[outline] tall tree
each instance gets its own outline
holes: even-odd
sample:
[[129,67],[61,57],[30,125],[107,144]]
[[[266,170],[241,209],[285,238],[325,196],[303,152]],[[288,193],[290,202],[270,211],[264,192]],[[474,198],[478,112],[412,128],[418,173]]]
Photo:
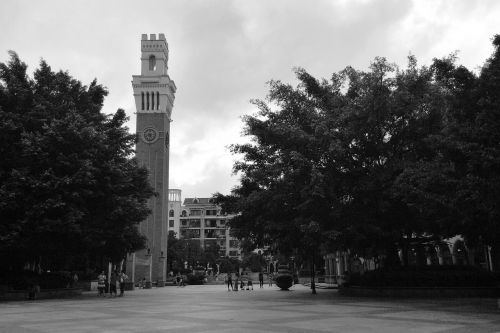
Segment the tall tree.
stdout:
[[76,260],[80,261],[103,256],[119,261],[128,252],[143,247],[144,240],[137,230],[138,223],[150,213],[145,202],[154,193],[148,182],[146,170],[138,166],[132,156],[135,139],[124,125],[127,120],[124,110],[119,110],[109,117],[101,112],[106,90],[94,80],[88,87],[65,72],[55,72],[42,60],[32,79],[26,73],[27,67],[13,51],[9,63],[0,63],[0,153],[3,157],[0,161],[0,258],[14,268],[24,265],[28,262],[52,268],[64,268]]
[[216,195],[216,199],[228,210],[240,213],[230,222],[237,236],[248,239],[253,246],[271,245],[283,253],[299,252],[312,258],[321,252],[339,249],[355,251],[364,256],[393,255],[396,246],[408,248],[410,244],[424,236],[439,235],[440,229],[434,225],[431,218],[406,202],[398,186],[398,177],[409,167],[423,160],[431,160],[434,155],[431,138],[440,132],[443,125],[441,110],[445,103],[442,92],[434,84],[432,71],[425,67],[419,68],[414,57],[410,57],[408,67],[402,71],[382,58],[376,58],[368,72],[358,71],[350,67],[333,75],[330,81],[316,79],[301,69],[295,71],[300,83],[296,88],[278,81],[271,81],[268,102],[254,101],[259,110],[258,115],[245,117],[245,133],[252,138],[252,143],[232,146],[232,152],[243,155],[243,160],[235,164],[234,170],[241,173],[241,184],[235,188],[230,196]]
[[465,67],[456,65],[456,57],[452,56],[444,59],[435,59],[432,67],[437,86],[446,97],[446,107],[442,109],[446,120],[441,133],[434,139],[435,158],[412,166],[399,179],[409,194],[405,199],[408,203],[424,211],[429,211],[429,207],[436,207],[436,219],[443,222],[442,235],[462,234],[465,238],[468,245],[472,248],[477,245],[493,246],[493,252],[496,257],[496,269],[500,269],[500,245],[498,241],[500,234],[498,202],[500,197],[500,156],[498,127],[500,129],[500,38],[498,34],[493,40],[494,51],[477,76]]

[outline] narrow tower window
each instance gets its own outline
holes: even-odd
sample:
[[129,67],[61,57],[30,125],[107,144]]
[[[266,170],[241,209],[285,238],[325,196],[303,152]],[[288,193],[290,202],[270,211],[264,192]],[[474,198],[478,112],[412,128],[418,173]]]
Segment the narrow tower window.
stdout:
[[144,99],[144,92],[141,92],[141,109],[144,110],[145,103],[143,102],[145,102]]
[[149,58],[149,70],[151,71],[155,71],[156,69],[156,59],[154,55],[151,55]]
[[154,92],[151,92],[151,109],[154,110],[155,110],[155,96]]
[[149,96],[149,92],[147,92],[146,95],[146,103],[147,101],[146,109],[149,110],[150,102]]
[[159,92],[156,92],[157,100],[157,110],[159,110],[160,102],[159,96]]

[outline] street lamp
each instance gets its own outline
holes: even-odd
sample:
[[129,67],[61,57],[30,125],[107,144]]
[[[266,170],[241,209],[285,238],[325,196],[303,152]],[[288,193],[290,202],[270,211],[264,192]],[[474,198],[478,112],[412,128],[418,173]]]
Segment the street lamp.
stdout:
[[149,279],[146,283],[144,288],[147,289],[151,289],[152,287],[152,255],[150,247],[149,249],[148,247],[146,257],[148,257],[149,265]]

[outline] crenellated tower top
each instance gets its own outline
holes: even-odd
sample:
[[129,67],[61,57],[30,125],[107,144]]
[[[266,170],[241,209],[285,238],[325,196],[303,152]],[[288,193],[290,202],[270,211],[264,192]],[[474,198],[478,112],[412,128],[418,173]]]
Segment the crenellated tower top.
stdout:
[[147,34],[142,34],[141,43],[141,75],[167,75],[168,67],[168,44],[164,34],[160,33],[157,40],[156,34],[150,34],[149,40]]

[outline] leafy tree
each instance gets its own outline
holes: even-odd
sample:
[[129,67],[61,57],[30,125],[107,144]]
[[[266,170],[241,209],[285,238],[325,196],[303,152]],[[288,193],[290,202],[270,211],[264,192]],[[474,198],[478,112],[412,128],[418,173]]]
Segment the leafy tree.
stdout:
[[174,231],[169,231],[168,240],[167,262],[170,263],[170,270],[177,271],[185,269],[185,262],[191,267],[199,265],[206,267],[207,263],[212,267],[214,267],[219,257],[219,247],[217,246],[211,248],[203,249],[198,240],[184,239],[178,239]]
[[367,73],[348,67],[327,80],[317,80],[302,69],[295,70],[300,84],[296,87],[272,80],[267,102],[256,99],[257,114],[244,117],[244,133],[252,139],[250,143],[231,146],[232,153],[242,155],[242,160],[234,164],[234,171],[241,174],[241,182],[229,195],[215,194],[215,199],[228,212],[237,214],[230,223],[235,235],[246,240],[247,250],[269,246],[276,252],[312,257],[322,252],[347,249],[362,256],[382,258],[389,264],[398,264],[396,249],[403,249],[404,264],[409,265],[409,249],[417,244],[424,245],[459,233],[471,239],[484,239],[490,244],[498,241],[498,169],[498,125],[500,66],[498,46],[500,38],[496,36],[494,43],[496,50],[478,77],[464,67],[454,65],[454,56],[435,61],[431,67],[418,66],[415,57],[410,56],[407,68],[403,70],[381,58],[376,58]]
[[231,273],[236,272],[239,270],[241,263],[238,259],[227,257],[225,257],[218,260],[217,259],[217,264],[219,264],[219,271],[222,273]]
[[46,268],[57,269],[86,265],[105,256],[117,262],[127,253],[144,247],[144,239],[138,232],[137,226],[149,213],[146,202],[154,193],[147,180],[147,170],[141,168],[131,156],[134,152],[135,138],[124,125],[127,119],[124,111],[120,109],[113,115],[104,115],[101,111],[106,89],[94,81],[87,87],[66,72],[53,72],[46,62],[42,60],[32,79],[28,77],[26,64],[21,61],[15,52],[11,52],[9,62],[0,64],[0,153],[3,157],[0,162],[0,259],[12,269],[18,269],[28,263]]
[[349,67],[332,77],[331,82],[317,80],[301,69],[295,71],[300,82],[297,89],[275,80],[270,83],[269,105],[262,101],[255,101],[260,113],[245,118],[246,134],[252,136],[254,143],[232,146],[233,152],[244,155],[243,161],[235,163],[235,171],[242,174],[241,185],[235,189],[230,197],[215,196],[225,207],[240,212],[231,223],[239,236],[249,238],[255,246],[274,245],[281,253],[291,253],[298,249],[311,257],[320,253],[322,244],[330,249],[354,249],[365,252],[368,248],[373,254],[387,251],[396,242],[402,242],[406,236],[423,232],[423,219],[402,201],[392,189],[393,184],[406,165],[431,155],[425,138],[440,129],[440,118],[437,110],[441,102],[439,92],[432,89],[430,69],[424,68],[418,69],[414,58],[410,56],[409,69],[391,74],[397,68],[382,58],[377,58],[368,72],[357,71]]
[[249,269],[253,272],[260,272],[264,266],[265,267],[266,267],[266,263],[264,258],[262,255],[252,252],[244,257],[242,261],[242,265],[245,269]]
[[492,246],[497,270],[500,266],[500,245],[498,240],[500,235],[498,200],[500,196],[500,156],[498,127],[500,127],[499,115],[500,109],[500,39],[498,34],[493,40],[494,53],[486,62],[478,76],[462,66],[456,66],[454,56],[434,60],[433,69],[437,86],[441,89],[446,97],[446,106],[443,110],[446,122],[434,145],[436,153],[435,158],[415,165],[407,170],[401,177],[400,182],[411,195],[406,198],[408,203],[419,208],[423,211],[429,211],[428,207],[435,207],[440,213],[436,217],[442,221],[447,220],[442,231],[443,235],[458,234],[464,235],[469,246],[480,245]]

